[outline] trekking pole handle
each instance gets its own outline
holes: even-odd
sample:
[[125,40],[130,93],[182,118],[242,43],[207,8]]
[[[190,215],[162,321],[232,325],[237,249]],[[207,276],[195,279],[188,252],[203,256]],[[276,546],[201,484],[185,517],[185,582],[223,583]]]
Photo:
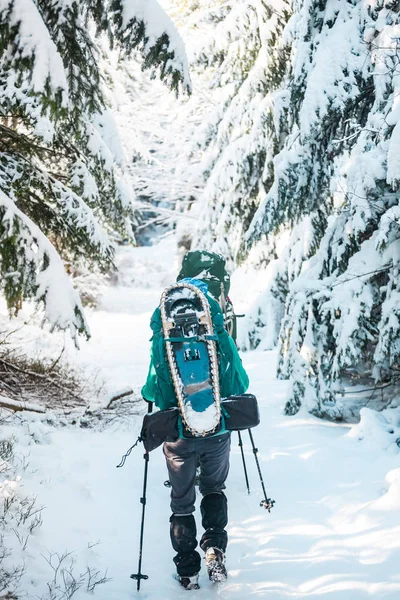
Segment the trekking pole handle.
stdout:
[[152,413],[153,407],[153,402],[148,400],[145,398],[142,399],[147,403],[147,412],[148,414]]

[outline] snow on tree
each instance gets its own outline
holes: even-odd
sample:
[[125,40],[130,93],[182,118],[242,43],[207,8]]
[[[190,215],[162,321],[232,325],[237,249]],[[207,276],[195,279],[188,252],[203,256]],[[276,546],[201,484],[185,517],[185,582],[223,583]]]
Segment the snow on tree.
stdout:
[[199,217],[193,245],[205,244],[229,255],[244,272],[248,269],[255,299],[247,314],[247,339],[240,341],[244,347],[271,347],[280,339],[279,376],[292,379],[292,391],[285,411],[295,414],[305,397],[310,410],[316,414],[342,418],[346,408],[336,398],[343,391],[348,373],[388,385],[398,381],[400,316],[398,280],[400,147],[399,102],[399,17],[397,5],[390,2],[344,3],[334,0],[303,0],[271,7],[266,2],[208,3],[196,25],[213,30],[210,43],[197,38],[193,53],[198,64],[206,66],[201,81],[209,85],[201,90],[215,107],[207,111],[198,136],[200,161],[196,166],[206,189],[192,210]]
[[[337,392],[343,392],[343,379],[350,371],[373,377],[378,382],[394,382],[397,378],[399,355],[399,320],[397,275],[399,266],[398,182],[400,173],[396,130],[400,114],[398,107],[399,19],[397,9],[389,4],[365,3],[297,2],[284,34],[292,46],[288,108],[285,116],[290,126],[283,150],[274,158],[274,183],[255,216],[249,238],[258,245],[263,237],[272,248],[278,232],[288,230],[288,245],[282,253],[278,271],[288,281],[285,312],[281,328],[279,375],[292,380],[292,391],[286,406],[286,413],[295,414],[305,397],[308,408],[317,415],[341,418],[346,413],[345,404],[336,400]],[[307,250],[298,256],[296,271],[288,277],[288,256],[293,255],[291,239],[305,225],[308,239]]]
[[185,109],[185,100],[181,98],[177,100],[173,92],[159,81],[154,81],[148,71],[142,73],[139,57],[134,55],[129,59],[120,60],[117,54],[108,55],[106,66],[107,76],[113,79],[113,114],[117,123],[127,162],[127,169],[134,183],[139,220],[136,230],[136,236],[139,243],[143,239],[142,231],[150,231],[154,225],[170,226],[176,215],[175,209],[181,198],[186,198],[189,193],[190,185],[186,177],[176,176],[176,172],[179,167],[179,155],[185,145],[189,141],[185,133],[187,128],[182,131],[182,113]]
[[0,153],[0,259],[1,287],[11,309],[18,307],[22,298],[32,298],[45,303],[45,315],[53,327],[70,328],[74,338],[77,332],[87,332],[79,300],[64,272],[61,259],[72,261],[86,260],[104,269],[112,265],[113,249],[108,233],[116,231],[133,240],[135,220],[132,183],[125,173],[124,156],[113,118],[107,104],[107,85],[100,63],[99,41],[107,34],[110,45],[128,56],[137,47],[143,56],[145,68],[150,68],[176,90],[190,88],[188,69],[182,43],[175,28],[155,0],[121,0],[80,2],[76,0],[4,0],[0,7],[0,91],[2,99],[0,126],[2,137]]
[[[283,0],[272,4],[263,0],[251,0],[239,2],[211,2],[194,13],[192,27],[196,36],[190,47],[193,67],[199,74],[197,84],[200,88],[198,104],[208,105],[206,111],[198,112],[202,122],[196,129],[195,143],[191,145],[189,156],[194,164],[193,172],[197,178],[196,184],[205,188],[194,207],[202,226],[194,235],[193,245],[202,244],[222,252],[231,259],[237,259],[243,246],[243,238],[261,199],[271,184],[271,170],[272,160],[280,140],[275,135],[272,93],[281,86],[288,52],[285,45],[278,42],[288,15],[289,5]],[[194,96],[197,90],[195,79]],[[203,30],[208,35],[200,35]]]
[[113,20],[116,27],[112,34],[128,53],[136,48],[140,49],[144,59],[143,68],[150,68],[160,76],[161,80],[166,80],[170,87],[178,92],[181,85],[189,92],[191,91],[191,83],[184,45],[174,25],[156,0],[111,0],[110,5]]

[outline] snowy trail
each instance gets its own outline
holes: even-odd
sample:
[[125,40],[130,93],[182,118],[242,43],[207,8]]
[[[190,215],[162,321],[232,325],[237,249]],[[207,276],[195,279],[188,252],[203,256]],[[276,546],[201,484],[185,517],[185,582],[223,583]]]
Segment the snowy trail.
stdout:
[[[398,467],[398,456],[373,452],[370,445],[347,435],[350,428],[319,421],[305,413],[292,418],[281,415],[287,384],[274,378],[276,354],[272,352],[251,352],[242,356],[251,380],[251,391],[259,397],[262,421],[254,433],[268,494],[277,501],[271,515],[259,507],[262,493],[247,435],[244,440],[252,494],[247,496],[237,437],[234,433],[230,474],[227,484],[230,516],[227,561],[230,577],[225,587],[211,592],[226,600],[251,596],[278,600],[288,598],[310,598],[336,600],[379,598],[398,599],[400,591],[400,529],[397,512],[385,483],[385,473]],[[128,578],[137,568],[143,470],[142,449],[135,449],[122,470],[115,467],[123,453],[137,437],[139,424],[102,432],[70,428],[55,429],[34,420],[29,425],[30,435],[19,432],[20,451],[28,455],[31,466],[24,478],[24,491],[38,495],[38,503],[45,506],[42,527],[34,535],[23,585],[34,598],[45,594],[45,582],[51,578],[51,569],[43,558],[51,553],[74,552],[76,572],[83,572],[88,563],[112,579],[96,589],[96,597],[106,600],[127,600],[136,596],[136,583]],[[145,377],[148,363],[149,316],[159,296],[159,288],[154,289],[114,290],[104,298],[103,310],[91,314],[92,343],[81,351],[81,360],[108,369],[112,383],[121,387],[131,382],[138,389]],[[163,484],[167,474],[160,448],[151,454],[143,563],[143,570],[150,578],[142,583],[141,597],[149,600],[187,598],[187,592],[180,589],[172,577],[174,571],[169,536],[169,491]],[[200,581],[202,589],[194,594],[200,599],[210,598],[211,588],[203,569]],[[82,600],[89,597],[83,588],[73,597]],[[134,333],[136,348],[131,347]]]

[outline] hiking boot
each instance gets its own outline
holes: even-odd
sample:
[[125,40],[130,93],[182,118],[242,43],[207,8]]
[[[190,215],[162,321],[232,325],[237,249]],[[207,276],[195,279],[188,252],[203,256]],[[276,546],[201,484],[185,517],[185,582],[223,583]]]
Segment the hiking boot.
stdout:
[[177,575],[176,577],[178,581],[184,589],[189,590],[195,590],[200,589],[198,582],[199,575],[197,573],[196,575],[189,577],[181,576]]
[[215,583],[224,583],[227,579],[227,571],[225,565],[225,555],[220,549],[211,547],[207,549],[205,559],[208,575],[210,580]]

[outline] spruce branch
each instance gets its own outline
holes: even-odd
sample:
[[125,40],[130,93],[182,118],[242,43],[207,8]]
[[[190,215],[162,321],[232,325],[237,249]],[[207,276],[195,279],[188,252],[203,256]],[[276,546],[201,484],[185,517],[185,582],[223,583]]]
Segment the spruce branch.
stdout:
[[378,269],[373,270],[368,272],[357,274],[359,275],[354,275],[344,280],[341,280],[331,285],[330,287],[333,288],[343,284],[347,283],[352,280],[377,274],[389,271],[392,267],[392,263],[389,264]]

